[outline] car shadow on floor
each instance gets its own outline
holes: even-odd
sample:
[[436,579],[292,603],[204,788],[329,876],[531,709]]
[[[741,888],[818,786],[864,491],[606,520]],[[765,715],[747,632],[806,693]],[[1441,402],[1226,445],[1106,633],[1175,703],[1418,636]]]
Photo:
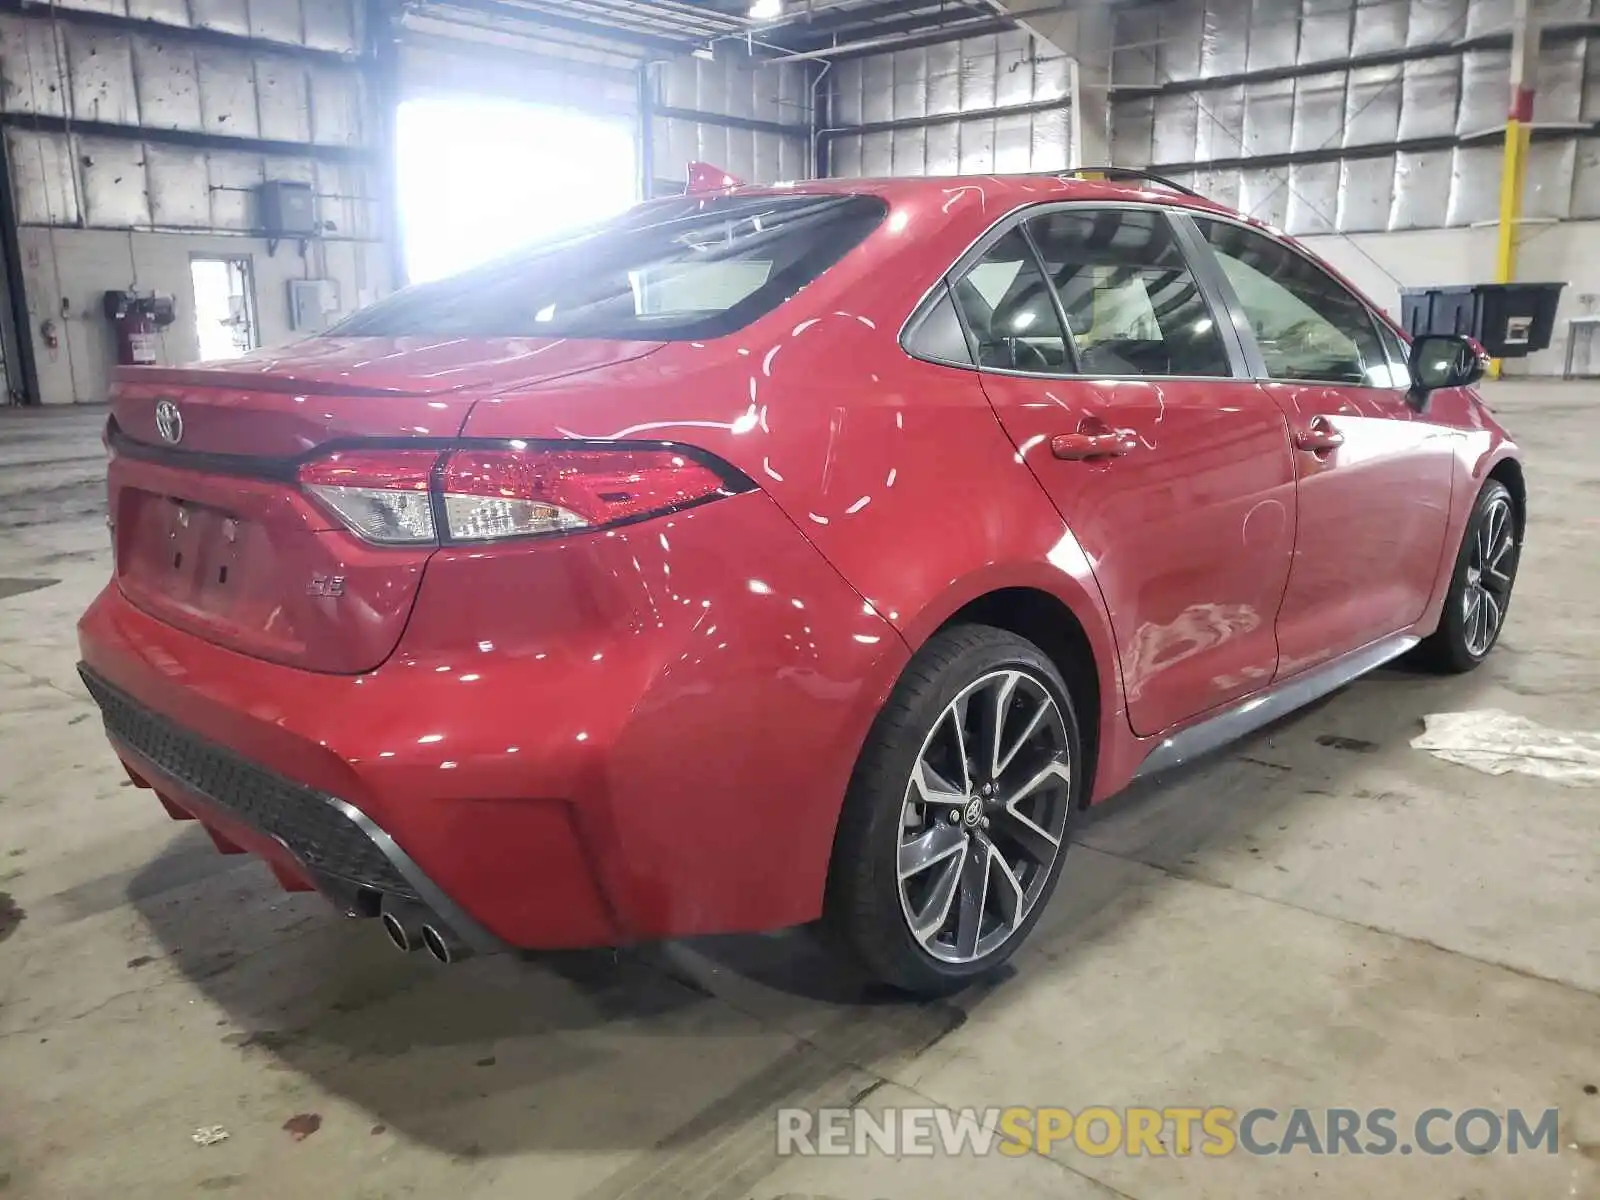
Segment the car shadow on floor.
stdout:
[[[771,1110],[786,1103],[842,1104],[970,1019],[1050,981],[1051,972],[1024,951],[1022,964],[947,1001],[913,1002],[870,984],[831,957],[810,930],[709,938],[625,950],[489,956],[448,968],[392,949],[376,922],[343,920],[317,896],[283,896],[262,865],[246,859],[235,869],[197,879],[184,860],[215,851],[197,827],[137,874],[128,896],[187,980],[218,1012],[217,1037],[268,1070],[293,1072],[366,1112],[372,1125],[469,1160],[524,1152],[632,1150],[682,1157],[696,1146],[729,1143],[732,1152],[756,1155],[771,1144]],[[1317,738],[1392,748],[1419,728],[1421,713],[1449,706],[1461,688],[1391,670],[1361,683],[1359,698],[1335,694],[1216,756],[1132,789],[1084,817],[1076,840],[1147,865],[1181,862],[1242,833],[1238,814],[1213,805],[1188,805],[1191,815],[1170,819],[1175,794],[1200,794],[1231,773],[1258,771],[1250,820],[1269,821],[1308,796],[1327,795],[1364,756]],[[1086,885],[1072,875],[1068,873],[1037,933],[1056,959],[1072,956],[1075,914],[1115,910],[1129,887],[1125,877],[1103,872]],[[1142,825],[1163,826],[1155,857],[1107,843],[1138,842]]]

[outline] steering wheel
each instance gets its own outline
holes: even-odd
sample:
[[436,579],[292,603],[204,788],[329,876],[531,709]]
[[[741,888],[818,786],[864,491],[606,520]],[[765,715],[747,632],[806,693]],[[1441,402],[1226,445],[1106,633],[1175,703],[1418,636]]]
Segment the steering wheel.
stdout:
[[1049,359],[1037,347],[1019,338],[1006,338],[1012,368],[1017,370],[1032,371],[1046,371],[1050,369]]

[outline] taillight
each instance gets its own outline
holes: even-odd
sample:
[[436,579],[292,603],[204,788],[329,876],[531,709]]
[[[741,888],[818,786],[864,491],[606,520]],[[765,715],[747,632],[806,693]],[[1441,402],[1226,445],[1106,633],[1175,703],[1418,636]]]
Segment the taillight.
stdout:
[[[308,491],[355,533],[374,543],[479,542],[598,529],[672,511],[753,486],[735,471],[674,447],[537,447],[516,443],[438,451],[343,451],[303,466],[299,478]],[[443,538],[436,522],[442,516]]]
[[430,489],[431,476],[440,457],[439,451],[353,451],[342,451],[304,465],[298,475],[304,487],[349,528],[369,542],[391,545],[436,541]]

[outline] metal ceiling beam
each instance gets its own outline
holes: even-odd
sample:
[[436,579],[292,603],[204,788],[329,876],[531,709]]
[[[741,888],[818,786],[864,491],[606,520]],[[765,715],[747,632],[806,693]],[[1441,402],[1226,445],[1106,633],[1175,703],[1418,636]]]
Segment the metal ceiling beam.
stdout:
[[[782,26],[783,40],[792,43],[796,49],[809,48],[810,43],[820,37],[845,32],[863,37],[877,35],[886,18],[904,18],[904,23],[919,22],[928,32],[952,20],[970,19],[981,14],[965,3],[935,0],[879,2],[842,9],[823,10],[829,15],[807,20],[804,14],[797,14]],[[927,10],[907,17],[908,10]]]
[[0,113],[0,129],[16,129],[65,137],[73,135],[183,147],[192,149],[242,152],[251,154],[303,158],[339,163],[370,164],[378,159],[380,153],[373,148],[213,134],[205,132],[72,119],[57,116],[23,113]]
[[[707,38],[742,32],[748,23],[715,10],[664,0],[560,0],[560,5],[572,17],[610,28],[622,28],[669,37]],[[536,8],[536,12],[543,13],[545,8]]]
[[0,0],[0,14],[56,20],[63,24],[126,33],[141,33],[160,39],[270,53],[303,59],[352,64],[358,57],[358,50],[345,53],[195,26],[179,25],[115,13],[55,5],[48,0]]
[[535,28],[541,25],[597,39],[623,43],[667,55],[675,55],[687,52],[704,40],[690,35],[681,38],[670,38],[559,15],[542,9],[536,10],[498,0],[441,0],[429,8],[454,8],[499,18]]
[[896,3],[891,0],[820,0],[815,4],[807,6],[794,5],[780,17],[753,26],[752,32],[759,33],[780,30],[829,30],[869,21],[880,15],[887,15],[904,11],[907,5],[904,1]]
[[863,32],[870,32],[872,36],[837,44],[820,46],[775,56],[767,61],[778,62],[842,58],[875,51],[884,51],[916,44],[921,45],[996,32],[1016,27],[1015,23],[1005,18],[974,15],[954,22],[932,23],[924,16],[866,27]]
[[[981,5],[991,10],[997,15],[1014,19],[1011,9],[1008,5],[1007,0],[977,0]],[[1017,24],[1037,39],[1040,38],[1038,31],[1028,26],[1025,21],[1018,21]]]

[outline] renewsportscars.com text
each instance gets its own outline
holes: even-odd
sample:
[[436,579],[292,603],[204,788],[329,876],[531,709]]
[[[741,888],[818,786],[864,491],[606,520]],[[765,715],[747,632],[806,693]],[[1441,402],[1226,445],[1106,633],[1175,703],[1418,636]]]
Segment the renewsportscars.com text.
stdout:
[[892,1108],[876,1113],[850,1108],[780,1109],[777,1115],[777,1153],[781,1156],[843,1156],[876,1154],[892,1156],[1021,1155],[1071,1147],[1089,1156],[1222,1156],[1342,1155],[1557,1154],[1559,1147],[1559,1110],[1430,1108],[1407,1118],[1390,1109],[1233,1108],[1220,1106],[1094,1107],[1080,1109],[1011,1107],[982,1109]]

